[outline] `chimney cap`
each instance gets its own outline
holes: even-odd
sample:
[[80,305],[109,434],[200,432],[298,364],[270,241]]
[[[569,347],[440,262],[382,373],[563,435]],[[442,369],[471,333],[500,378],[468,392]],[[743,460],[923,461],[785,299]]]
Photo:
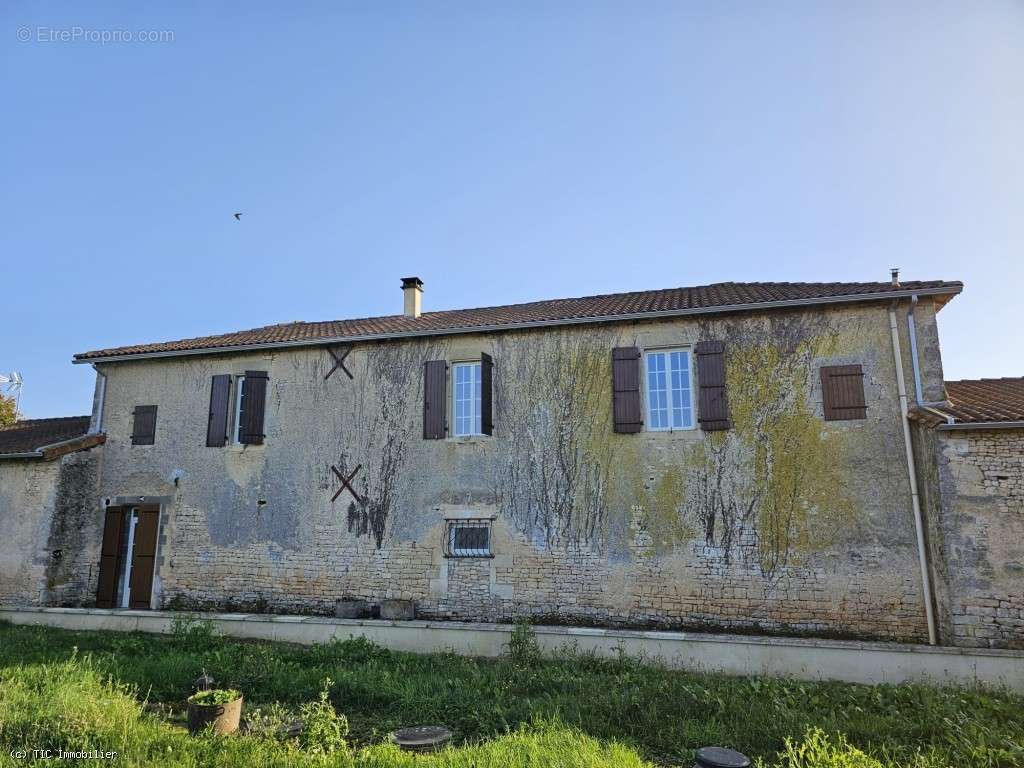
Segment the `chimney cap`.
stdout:
[[900,286],[899,275],[900,267],[894,267],[890,269],[892,285],[896,286]]
[[402,279],[402,287],[403,289],[415,287],[420,289],[424,285],[421,279],[417,277],[406,277]]

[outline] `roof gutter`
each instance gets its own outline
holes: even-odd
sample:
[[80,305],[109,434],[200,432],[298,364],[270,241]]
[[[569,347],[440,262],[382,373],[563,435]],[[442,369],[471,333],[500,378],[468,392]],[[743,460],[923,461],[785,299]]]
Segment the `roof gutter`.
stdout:
[[945,431],[986,430],[1013,429],[1024,429],[1024,421],[1001,421],[997,422],[963,422],[949,423],[936,426],[935,429]]
[[74,356],[72,360],[73,364],[89,364],[169,357],[234,353],[258,350],[320,346],[345,343],[355,343],[435,336],[499,332],[534,328],[657,319],[712,314],[721,314],[772,309],[887,300],[927,295],[957,295],[962,292],[963,285],[955,282],[953,286],[847,295],[809,299],[799,299],[635,313],[515,323],[457,327],[448,329],[403,331],[399,332],[260,343],[141,353],[114,354],[97,357]]

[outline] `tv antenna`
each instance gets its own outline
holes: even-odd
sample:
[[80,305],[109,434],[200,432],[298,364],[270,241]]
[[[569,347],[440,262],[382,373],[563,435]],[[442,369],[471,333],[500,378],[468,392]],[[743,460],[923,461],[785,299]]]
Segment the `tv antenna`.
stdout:
[[4,374],[0,373],[0,389],[4,389],[6,396],[15,398],[15,412],[17,412],[20,401],[20,396],[23,385],[23,379],[20,373],[13,371],[10,374]]

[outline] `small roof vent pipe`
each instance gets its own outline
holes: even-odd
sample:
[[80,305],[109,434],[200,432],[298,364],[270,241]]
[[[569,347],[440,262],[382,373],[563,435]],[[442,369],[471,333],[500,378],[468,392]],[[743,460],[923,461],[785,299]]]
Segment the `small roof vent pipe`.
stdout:
[[891,273],[891,281],[893,286],[898,287],[900,286],[899,273],[899,267],[894,267],[890,269]]
[[402,288],[404,295],[404,315],[408,317],[417,318],[421,316],[421,302],[423,290],[423,282],[417,277],[407,277],[402,279]]

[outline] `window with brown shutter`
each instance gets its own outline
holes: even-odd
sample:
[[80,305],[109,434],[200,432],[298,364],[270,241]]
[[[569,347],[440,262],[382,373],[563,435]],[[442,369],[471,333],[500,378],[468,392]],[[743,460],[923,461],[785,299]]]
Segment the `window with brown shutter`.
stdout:
[[445,435],[446,419],[447,365],[444,360],[426,361],[424,368],[424,397],[423,420],[423,439],[443,439]]
[[220,447],[226,444],[227,439],[231,375],[224,374],[212,376],[207,438],[206,445],[210,447]]
[[613,425],[615,433],[637,433],[641,431],[643,424],[640,394],[640,350],[635,347],[620,347],[612,350]]
[[131,438],[132,445],[154,445],[157,411],[157,405],[144,405],[136,406],[133,412],[133,428]]
[[720,341],[704,341],[697,344],[694,349],[696,356],[696,371],[699,390],[698,420],[703,431],[718,431],[731,429],[732,425],[729,416],[724,358],[725,344]]
[[825,421],[866,419],[866,404],[864,391],[862,366],[858,364],[852,365],[822,366],[820,370],[821,376],[823,411]]
[[493,389],[493,358],[486,353],[481,353],[481,433],[489,436],[493,434]]
[[268,375],[266,371],[246,371],[244,378],[241,383],[241,391],[235,394],[239,397],[238,412],[238,443],[246,445],[256,445],[263,444],[265,436],[264,429]]

